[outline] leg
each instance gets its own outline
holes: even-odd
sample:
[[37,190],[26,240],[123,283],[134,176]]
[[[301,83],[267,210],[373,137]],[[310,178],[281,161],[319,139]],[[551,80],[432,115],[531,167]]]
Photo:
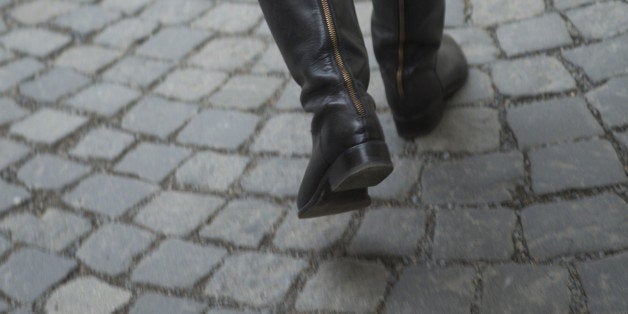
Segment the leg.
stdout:
[[368,58],[352,1],[342,0],[259,0],[261,7],[272,34],[293,77],[302,88],[301,101],[304,109],[314,114],[311,130],[313,138],[313,148],[311,157],[299,190],[297,202],[300,218],[322,216],[365,207],[370,204],[366,187],[378,184],[392,171],[392,165],[372,99],[366,92],[369,78]]
[[373,0],[374,11],[372,19],[372,28],[374,48],[384,82],[388,101],[391,107],[398,132],[403,137],[412,138],[429,132],[437,125],[444,111],[444,100],[461,87],[466,79],[468,71],[466,60],[461,50],[451,37],[443,35],[444,13],[445,7],[444,0],[396,0],[392,1],[382,0]]

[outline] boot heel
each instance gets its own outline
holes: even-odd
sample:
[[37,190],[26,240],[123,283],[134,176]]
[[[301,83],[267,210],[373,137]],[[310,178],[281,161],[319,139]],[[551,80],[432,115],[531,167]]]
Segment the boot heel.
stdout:
[[436,128],[441,120],[443,115],[443,111],[437,111],[433,113],[427,113],[419,116],[408,118],[404,118],[393,116],[393,118],[398,134],[403,138],[411,140],[417,137],[423,136],[428,134]]
[[329,173],[329,183],[332,191],[337,192],[358,189],[377,185],[387,177],[393,170],[393,165],[391,161],[387,146],[384,141],[372,141],[357,145],[347,150],[337,158],[330,168]]

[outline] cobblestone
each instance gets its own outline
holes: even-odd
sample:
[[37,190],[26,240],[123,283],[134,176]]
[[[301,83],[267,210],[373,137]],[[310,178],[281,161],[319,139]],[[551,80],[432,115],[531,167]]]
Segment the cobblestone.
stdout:
[[6,65],[0,68],[0,91],[5,91],[13,87],[17,84],[31,76],[44,68],[44,65],[34,59],[30,58],[22,58]]
[[557,312],[569,312],[570,295],[568,287],[568,279],[569,275],[567,271],[556,266],[506,265],[491,267],[484,272],[484,292],[481,307],[484,313],[519,313],[544,311]]
[[543,12],[545,8],[544,2],[541,0],[532,0],[528,2],[513,3],[512,1],[504,0],[472,0],[471,3],[473,10],[472,19],[475,24],[486,26],[509,21],[521,19],[537,15]]
[[575,81],[561,63],[556,58],[543,56],[520,59],[512,61],[502,61],[497,63],[493,66],[492,73],[495,85],[500,92],[510,96],[521,96],[560,92],[572,89],[576,87]]
[[186,314],[201,313],[206,306],[202,303],[195,301],[191,299],[166,296],[161,295],[157,293],[148,292],[141,295],[135,302],[128,313],[133,314],[146,314],[150,313],[155,314],[164,314],[177,313]]
[[396,284],[387,300],[385,310],[389,313],[405,313],[417,311],[423,313],[467,313],[473,300],[473,287],[474,271],[469,267],[438,268],[432,269],[413,266],[406,269],[401,275],[398,283]]
[[51,145],[57,142],[77,129],[87,122],[87,119],[83,117],[69,114],[56,110],[44,108],[36,112],[29,117],[19,122],[12,125],[10,129],[11,133],[19,135],[31,141]]
[[494,96],[494,91],[490,76],[479,70],[471,68],[469,71],[467,82],[465,84],[453,97],[448,100],[448,104],[460,104],[483,103],[490,102]]
[[127,154],[121,161],[117,163],[114,170],[124,173],[129,173],[154,182],[160,182],[180,164],[184,160],[188,158],[192,153],[189,149],[173,146],[175,145],[165,145],[149,143],[142,143],[133,150]]
[[200,246],[196,244],[172,239],[174,240],[167,240],[160,244],[159,248],[144,258],[132,273],[131,281],[147,283],[157,285],[169,288],[181,288],[190,287],[214,268],[221,260],[226,255],[227,251],[220,248]]
[[115,114],[130,103],[135,100],[140,96],[140,93],[134,90],[117,84],[107,83],[99,83],[90,86],[77,94],[68,100],[67,99],[67,104],[74,108],[106,116],[111,116]]
[[177,70],[171,73],[155,90],[156,93],[171,97],[185,101],[198,101],[202,98],[206,97],[219,87],[227,78],[227,74],[220,72],[212,72],[208,73],[202,70],[194,68],[189,68],[187,69]]
[[119,12],[109,10],[99,6],[82,6],[77,9],[60,16],[55,19],[55,23],[61,27],[67,28],[74,32],[78,33],[82,35],[86,35],[100,29],[106,25],[118,19],[120,16]]
[[25,248],[11,254],[7,261],[0,268],[0,289],[7,295],[21,302],[27,302],[32,301],[47,289],[64,278],[72,269],[76,267],[76,262],[66,258],[32,249]]
[[569,189],[575,189],[614,184],[626,181],[626,175],[613,147],[608,142],[599,140],[564,144],[532,151],[530,155],[532,174],[532,189],[538,193],[546,193]]
[[516,224],[517,218],[513,211],[506,208],[498,208],[496,209],[476,209],[444,210],[436,212],[436,223],[434,239],[433,255],[435,259],[452,260],[508,260],[514,252],[513,243],[511,236]]
[[65,95],[75,92],[86,85],[90,82],[88,78],[74,71],[62,68],[55,68],[32,81],[24,83],[20,85],[20,93],[41,102],[54,102]]
[[393,158],[394,168],[392,173],[382,182],[378,185],[369,189],[369,195],[372,197],[382,199],[405,199],[410,194],[418,180],[422,166],[420,162],[415,160],[402,158]]
[[248,75],[241,76],[233,76],[223,87],[210,97],[209,102],[215,105],[228,108],[251,109],[256,109],[263,105],[279,88],[283,81],[277,78]]
[[264,193],[280,197],[293,196],[297,195],[297,188],[300,184],[301,178],[307,165],[307,159],[301,159],[272,158],[274,159],[266,159],[258,160],[256,166],[246,175],[241,179],[241,184],[244,189],[251,192]]
[[289,72],[285,64],[281,54],[277,46],[272,46],[267,50],[266,50],[252,69],[253,73],[261,74],[272,73],[278,73],[285,74]]
[[170,101],[163,98],[152,96],[145,97],[125,115],[121,123],[122,127],[128,130],[156,136],[163,139],[166,138],[196,114],[198,110],[197,107],[189,104]]
[[243,3],[220,3],[194,22],[191,26],[208,29],[225,33],[244,33],[253,28],[258,22],[262,16],[262,13],[258,5],[253,4]]
[[383,301],[384,293],[389,274],[385,267],[380,262],[365,262],[347,259],[327,261],[321,265],[315,275],[308,281],[297,299],[296,309],[300,311],[314,311],[318,310],[364,312],[375,311],[377,304]]
[[467,59],[470,64],[481,64],[493,61],[497,58],[500,52],[494,41],[486,31],[480,28],[460,28],[456,29],[449,29],[446,33],[450,34],[461,47]]
[[81,261],[94,270],[111,275],[116,275],[126,271],[131,264],[133,257],[146,250],[153,241],[155,237],[150,233],[135,227],[123,224],[114,223],[102,226],[85,240],[77,252],[76,255]]
[[347,249],[350,254],[377,254],[410,256],[414,254],[417,249],[419,239],[424,235],[425,215],[423,211],[407,208],[402,209],[394,208],[383,208],[385,209],[369,210],[365,215],[364,220],[351,243]]
[[136,87],[142,87],[146,88],[167,72],[173,67],[173,63],[144,58],[136,56],[130,56],[121,60],[103,74],[103,78],[110,81],[126,84]]
[[273,240],[274,245],[281,249],[318,250],[322,250],[330,246],[341,238],[348,226],[351,219],[351,215],[347,213],[330,217],[322,217],[317,219],[299,220],[295,210],[290,210],[282,224],[277,231]]
[[130,291],[114,286],[108,284],[92,276],[78,277],[54,291],[46,303],[46,311],[49,313],[76,313],[76,314],[89,312],[96,313],[103,313],[112,312],[121,307],[131,299],[131,295]]
[[306,261],[293,258],[260,253],[243,253],[229,257],[207,285],[204,290],[205,294],[216,297],[226,297],[255,306],[272,305],[277,304],[287,292],[295,278],[307,265]]
[[187,0],[182,3],[173,2],[168,0],[157,0],[150,5],[142,12],[141,17],[150,20],[154,20],[166,25],[179,24],[187,22],[206,11],[211,6],[211,2],[199,0]]
[[20,204],[31,197],[30,193],[21,187],[14,185],[5,183],[4,181],[0,180],[0,213]]
[[1,37],[0,38],[0,42],[8,48],[12,49],[31,55],[38,57],[44,57],[53,53],[68,44],[71,40],[70,36],[40,28],[20,28],[22,29],[17,29]]
[[575,64],[584,70],[588,77],[595,82],[600,82],[607,78],[628,73],[628,58],[624,57],[628,54],[628,34],[614,39],[605,41],[599,43],[586,46],[582,46],[569,50],[563,52],[563,56],[569,61]]
[[176,181],[181,185],[187,185],[192,186],[196,189],[209,190],[217,190],[224,191],[240,177],[249,161],[247,157],[209,152],[203,152],[197,154],[184,163],[176,172]]
[[26,156],[30,151],[28,147],[22,144],[13,141],[0,138],[0,170],[1,170]]
[[22,242],[35,245],[45,249],[56,251],[61,251],[77,239],[91,230],[91,226],[89,221],[74,214],[62,211],[54,208],[50,208],[43,213],[40,218],[28,213],[20,213],[6,217],[0,224],[0,230],[10,232],[12,241],[15,242]]
[[77,6],[75,3],[63,1],[49,0],[39,0],[32,2],[21,4],[10,11],[11,17],[21,23],[34,25],[45,22],[61,14],[74,10]]
[[628,131],[625,131],[621,133],[614,133],[615,138],[624,146],[624,148],[628,149]]
[[113,129],[105,127],[100,127],[91,131],[81,139],[81,140],[70,152],[71,155],[85,158],[95,158],[108,160],[112,160],[116,158],[130,145],[134,142],[134,138],[132,135]]
[[[534,51],[558,47],[570,44],[572,41],[565,23],[558,14],[549,14],[543,16],[501,26],[498,28],[496,33],[502,47],[508,56]],[[539,36],[542,32],[543,36]]]
[[150,37],[150,39],[143,43],[136,51],[137,54],[149,57],[171,60],[177,60],[188,54],[191,50],[209,37],[210,33],[202,30],[186,28],[184,27],[169,27],[161,30],[156,34]]
[[219,239],[241,246],[258,247],[265,236],[272,232],[274,226],[281,217],[285,210],[280,206],[257,200],[237,200],[232,202],[214,218],[210,224],[201,229],[199,233],[201,237]]
[[570,253],[617,249],[624,247],[628,244],[628,226],[621,222],[628,219],[627,209],[628,205],[620,198],[611,194],[605,194],[600,196],[574,201],[567,201],[536,205],[526,208],[522,213],[521,218],[528,247],[532,256],[536,258],[551,257]]
[[608,1],[610,2],[599,3],[581,8],[574,9],[566,12],[567,16],[585,38],[592,39],[596,39],[613,36],[628,30],[628,17],[625,13],[628,8],[628,4],[620,1]]
[[563,98],[561,99],[533,103],[528,105],[508,109],[507,120],[515,135],[518,143],[521,148],[525,148],[546,143],[554,143],[597,135],[602,135],[604,131],[591,114],[582,98]]
[[174,235],[183,236],[189,233],[215,213],[218,208],[224,203],[222,199],[210,196],[205,196],[196,194],[171,191],[165,191],[141,209],[134,219],[135,222],[151,229],[158,233],[162,233],[168,235]]
[[214,148],[218,148],[234,150],[244,143],[253,133],[260,119],[256,115],[230,110],[222,110],[208,109],[195,116],[179,134],[177,140],[182,143],[199,145]]
[[65,51],[55,60],[55,65],[63,67],[69,67],[81,72],[88,74],[94,74],[115,60],[115,59],[121,55],[119,51],[98,46],[82,46],[78,47],[74,47]]
[[259,39],[252,38],[240,39],[233,37],[225,37],[212,40],[201,50],[190,58],[189,63],[210,69],[217,70],[231,71],[239,69],[251,61],[254,57],[263,52],[265,44]]
[[252,146],[250,151],[257,152],[278,152],[283,155],[288,155],[297,154],[302,155],[309,154],[312,147],[312,139],[309,124],[310,126],[311,115],[292,113],[285,114],[277,115],[267,122]]
[[598,88],[586,94],[587,99],[599,112],[605,124],[610,127],[624,125],[628,124],[628,107],[625,105],[628,100],[628,96],[625,92],[625,87],[628,83],[628,76],[623,77],[615,78],[610,80],[605,84]]
[[114,47],[125,48],[137,41],[150,35],[158,26],[157,22],[134,18],[128,18],[120,21],[108,27],[98,35],[95,38],[93,42]]
[[19,179],[31,189],[60,189],[87,174],[91,169],[87,166],[83,165],[49,154],[41,154],[28,161],[25,165],[21,167],[17,174]]
[[625,253],[592,262],[584,263],[579,263],[577,267],[587,296],[589,309],[593,312],[622,312],[628,310],[628,300],[626,300],[624,293],[628,276],[628,254]]
[[121,11],[126,14],[132,14],[136,12],[140,9],[144,7],[153,0],[106,0],[101,3],[106,8],[117,10]]

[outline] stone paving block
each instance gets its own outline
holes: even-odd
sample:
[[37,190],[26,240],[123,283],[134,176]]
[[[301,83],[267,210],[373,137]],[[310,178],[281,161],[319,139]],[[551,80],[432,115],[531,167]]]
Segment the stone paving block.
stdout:
[[187,120],[196,115],[197,107],[189,104],[170,101],[159,97],[149,96],[143,99],[128,112],[124,117],[122,121],[122,127],[129,130],[156,136],[163,139],[167,138],[170,134],[181,127]]
[[547,93],[556,93],[576,88],[576,82],[558,59],[551,57],[542,56],[538,57],[529,57],[512,61],[501,61],[496,63],[492,69],[492,73],[495,85],[500,92],[507,95],[516,97],[533,95]]
[[256,28],[255,33],[257,35],[267,37],[272,37],[272,35],[268,26],[265,20],[262,20],[262,21],[258,27]]
[[402,273],[399,280],[394,286],[386,302],[385,309],[387,313],[468,313],[474,298],[474,290],[473,281],[475,277],[475,272],[471,267],[428,268],[417,266],[411,266]]
[[461,47],[469,63],[473,65],[486,63],[497,59],[500,52],[490,35],[483,28],[470,28],[447,29],[447,34],[451,35],[454,39]]
[[219,239],[241,246],[258,247],[265,236],[271,232],[275,224],[281,217],[284,211],[284,207],[259,200],[236,200],[229,203],[227,207],[218,213],[209,225],[201,229],[199,233],[201,237]]
[[[370,79],[369,83],[368,92],[373,98],[376,105],[376,109],[387,108],[388,104],[386,96],[385,91],[383,80],[379,71],[371,71]],[[298,101],[300,94],[296,94],[296,105],[297,109],[300,105]],[[300,92],[300,88],[298,91]]]
[[258,108],[262,105],[281,87],[283,80],[278,78],[270,77],[247,75],[238,75],[232,77],[215,93],[210,97],[209,102],[215,105],[229,108],[250,109],[254,109]]
[[130,300],[132,295],[130,291],[116,286],[113,286],[92,276],[83,276],[74,279],[53,291],[45,306],[47,313],[63,313],[67,314],[96,313],[111,313],[125,305]]
[[307,159],[302,159],[272,158],[274,159],[264,159],[258,160],[257,164],[249,173],[245,175],[241,181],[241,185],[245,190],[258,193],[266,193],[275,196],[281,197],[296,196],[299,186],[307,165]]
[[[12,244],[3,237],[0,237],[0,255],[2,255],[8,251],[12,246]],[[0,311],[2,310],[2,306],[0,306]]]
[[89,221],[81,217],[71,213],[62,211],[54,208],[49,208],[39,217],[35,216],[29,213],[23,212],[6,217],[0,224],[0,230],[11,233],[11,238],[13,242],[22,242],[30,244],[54,251],[61,251],[77,239],[92,229]]
[[526,313],[535,312],[564,313],[569,312],[570,294],[568,287],[569,272],[557,266],[507,264],[488,268],[483,275],[484,288],[483,297],[480,307],[482,313]]
[[569,50],[563,52],[563,56],[570,62],[575,64],[584,70],[588,77],[594,82],[599,82],[607,78],[628,73],[628,34],[623,36],[603,41],[599,43],[583,46]]
[[273,116],[265,125],[249,150],[253,152],[277,152],[283,155],[301,154],[300,155],[310,154],[312,147],[312,138],[310,130],[310,124],[312,119],[311,115],[296,113],[287,113]]
[[626,86],[628,86],[628,76],[624,76],[622,77],[610,79],[607,83],[587,93],[586,97],[590,104],[596,108],[600,114],[605,124],[610,127],[619,126],[628,124],[628,106],[625,105],[628,101],[628,93],[626,93]]
[[141,295],[135,302],[128,313],[133,314],[169,314],[173,313],[188,314],[201,313],[206,306],[206,305],[191,299],[166,296],[156,293],[148,292]]
[[75,261],[66,258],[32,249],[25,248],[13,253],[0,268],[0,289],[7,295],[21,302],[27,302],[35,300],[38,296],[51,286],[63,279],[76,265]]
[[290,109],[301,110],[300,96],[301,92],[301,88],[294,80],[290,79],[288,83],[282,92],[280,96],[275,105],[276,109],[283,109],[287,110]]
[[148,143],[141,143],[132,151],[127,154],[121,161],[117,163],[114,169],[120,172],[133,174],[153,182],[160,182],[180,164],[184,160],[189,157],[192,153],[190,149],[175,146],[171,144],[167,145]]
[[77,180],[90,172],[90,167],[50,154],[39,154],[22,166],[17,174],[18,179],[31,189],[60,189]]
[[296,208],[292,208],[277,231],[273,240],[275,246],[283,250],[289,249],[306,250],[314,250],[319,251],[329,247],[340,239],[347,228],[352,216],[350,212],[338,215],[320,217],[315,219],[308,219],[304,220],[298,219]]
[[130,225],[116,223],[112,223],[101,227],[87,238],[78,250],[76,256],[91,269],[114,276],[127,271],[132,262],[132,259],[137,255],[143,252],[148,248],[155,238],[151,233]]
[[559,9],[566,9],[574,7],[581,6],[585,4],[596,2],[598,0],[554,0],[554,6]]
[[225,249],[209,246],[203,246],[175,239],[163,241],[157,250],[143,258],[139,265],[136,267],[131,276],[132,281],[152,284],[169,288],[183,288],[190,287],[212,270],[222,259],[228,253]]
[[244,33],[253,28],[259,21],[262,17],[262,13],[260,8],[257,4],[241,3],[232,3],[227,2],[223,3],[220,3],[194,22],[192,25],[193,27],[204,28],[224,33]]
[[71,37],[67,35],[39,28],[18,28],[0,38],[0,41],[5,47],[38,57],[45,57],[54,52],[59,50],[71,41]]
[[145,8],[140,16],[145,19],[157,21],[164,25],[179,24],[185,23],[198,16],[204,13],[213,3],[208,1],[198,0],[188,0],[183,2],[179,2],[167,0],[157,0],[147,7]]
[[589,310],[594,313],[609,313],[614,312],[619,313],[628,311],[628,300],[625,296],[626,288],[626,284],[628,281],[628,254],[624,253],[596,261],[582,263],[578,263],[576,267],[579,273],[587,298],[587,302]]
[[628,205],[620,198],[613,194],[603,194],[598,196],[572,201],[566,201],[534,205],[524,209],[521,216],[524,232],[531,255],[536,258],[547,258],[559,255],[586,252],[593,252],[624,248],[628,243],[628,226],[625,222],[628,218]]
[[115,11],[109,10],[99,6],[91,5],[89,6],[84,6],[60,16],[55,19],[55,24],[61,27],[70,29],[72,31],[82,35],[86,35],[100,29],[114,21],[120,17],[120,13]]
[[8,311],[10,307],[10,305],[6,302],[4,300],[0,300],[0,311],[8,312]]
[[297,276],[308,264],[306,260],[296,259],[289,257],[274,255],[266,253],[246,252],[229,257],[221,268],[215,274],[205,288],[204,293],[214,297],[225,297],[256,306],[273,305],[281,301]]
[[25,79],[33,75],[44,68],[45,66],[41,63],[31,58],[23,58],[12,62],[0,68],[0,91],[5,91],[13,87]]
[[227,80],[227,74],[222,72],[202,70],[194,68],[188,68],[175,71],[168,75],[164,82],[157,86],[155,90],[156,93],[186,101],[199,101],[200,99],[209,95]]
[[628,130],[621,133],[617,132],[615,132],[613,133],[615,137],[624,147],[624,148],[628,149]]
[[124,132],[106,127],[100,127],[92,130],[82,138],[82,139],[70,152],[71,155],[85,158],[95,158],[108,160],[112,160],[116,158],[129,146],[134,142],[134,137]]
[[369,188],[369,195],[374,198],[383,199],[392,199],[399,200],[406,199],[413,188],[417,184],[422,166],[421,162],[415,159],[398,158],[393,157],[394,168],[393,171],[386,179],[376,186]]
[[495,209],[471,209],[441,210],[436,213],[436,223],[433,247],[433,257],[437,259],[448,260],[508,260],[514,252],[512,236],[517,220],[515,212],[504,207]]
[[144,58],[136,56],[129,56],[116,63],[113,67],[109,68],[103,75],[103,78],[107,80],[144,88],[149,86],[173,67],[173,63]]
[[[572,42],[571,38],[565,23],[557,13],[551,13],[539,17],[500,26],[496,31],[497,37],[502,48],[508,56],[516,55],[528,52],[553,48],[571,44]],[[543,37],[538,35],[543,33]]]
[[62,199],[68,204],[77,208],[82,208],[100,214],[111,217],[116,217],[125,213],[128,209],[136,204],[140,201],[158,190],[157,186],[140,181],[131,179],[103,174],[96,174],[84,180],[71,192],[65,195]]
[[265,45],[261,39],[251,38],[223,37],[212,40],[197,53],[192,56],[189,60],[190,63],[210,69],[219,70],[232,71],[244,67],[246,64],[251,62],[254,57],[263,52]]
[[546,143],[554,143],[597,135],[602,135],[604,131],[587,108],[585,101],[581,98],[562,98],[555,100],[536,102],[528,105],[515,107],[508,109],[507,120],[516,137],[519,147],[524,148]]
[[358,2],[355,2],[355,8],[360,28],[363,34],[367,35],[371,33],[371,17],[373,9],[372,2],[367,1],[363,2],[362,1]]
[[419,239],[424,236],[425,216],[424,211],[416,209],[406,208],[383,208],[385,209],[370,210],[365,213],[364,219],[351,243],[347,249],[350,254],[376,254],[408,256],[413,256],[417,249]]
[[628,30],[628,16],[626,13],[628,6],[625,2],[619,1],[609,1],[567,11],[566,15],[585,38],[592,39],[599,39],[616,35]]
[[378,71],[379,69],[379,64],[376,59],[374,52],[373,41],[371,37],[365,37],[364,40],[367,52],[369,62],[369,66],[372,72],[373,71]]
[[[4,62],[13,59],[15,54],[7,49],[5,48],[0,48],[0,62]],[[2,32],[2,22],[0,22],[0,32]]]
[[5,181],[0,180],[0,213],[5,211],[11,207],[19,205],[23,202],[29,199],[31,196],[29,192],[21,187],[15,185],[11,185],[4,182]]
[[253,73],[265,74],[270,73],[280,73],[285,74],[289,73],[289,72],[281,54],[276,44],[272,44],[262,55],[259,60],[252,69]]
[[614,184],[623,182],[627,179],[622,166],[612,145],[604,140],[592,140],[584,142],[570,143],[544,148],[530,152],[529,156],[531,164],[532,188],[537,193],[549,193],[569,189],[577,189]]
[[19,135],[31,141],[51,145],[57,142],[83,125],[87,122],[87,118],[70,114],[56,110],[44,108],[36,112],[20,122],[13,124],[10,129],[11,133]]
[[208,190],[217,190],[224,191],[228,189],[242,173],[249,162],[249,158],[244,156],[223,154],[211,152],[202,152],[197,154],[184,163],[176,172],[176,181],[181,186],[191,186],[195,189]]
[[162,193],[141,209],[135,217],[134,221],[139,224],[151,229],[157,233],[162,233],[168,235],[172,235],[183,236],[191,232],[215,213],[218,208],[225,202],[221,199],[216,197],[190,193],[173,191],[167,191]]
[[321,264],[316,274],[306,282],[305,286],[297,298],[296,307],[297,311],[319,311],[323,310],[343,312],[374,312],[378,304],[384,300],[384,294],[388,278],[390,274],[380,262],[368,262],[346,259],[339,259],[325,262]]
[[447,101],[448,104],[454,104],[452,105],[460,104],[483,103],[487,103],[492,101],[494,97],[494,92],[490,76],[479,70],[470,68],[467,80],[464,86],[449,99]]
[[509,21],[522,19],[534,16],[541,13],[546,9],[543,0],[532,0],[524,2],[514,2],[506,0],[472,0],[471,4],[473,8],[472,19],[473,23],[477,25],[487,26],[501,23]]
[[253,133],[260,119],[257,115],[235,111],[208,109],[195,116],[179,134],[176,140],[182,143],[234,150],[246,142]]
[[87,74],[94,74],[104,67],[112,62],[121,55],[121,52],[115,50],[93,45],[89,45],[85,46],[74,47],[65,51],[54,61],[57,66],[68,67]]
[[97,83],[83,90],[68,100],[66,103],[74,108],[107,116],[111,116],[115,114],[130,103],[138,98],[141,94],[137,91],[117,84],[109,83]]
[[66,95],[76,91],[90,83],[90,79],[83,75],[72,70],[63,68],[53,68],[53,69],[31,81],[24,83],[20,85],[20,92],[21,94],[42,102],[54,102]]
[[31,151],[28,147],[22,144],[13,141],[0,138],[0,170],[21,159],[27,155]]
[[462,203],[474,203],[499,202],[511,199],[517,186],[523,184],[524,174],[522,154],[518,152],[509,152],[507,153],[495,153],[471,157],[463,160],[436,163],[427,165],[423,172],[421,184],[423,189],[422,196],[423,201],[429,203],[445,203],[449,202]]
[[430,135],[415,140],[418,151],[480,152],[497,149],[500,144],[500,133],[501,127],[497,110],[486,108],[453,108],[446,111],[442,121]]
[[147,5],[153,1],[151,0],[106,0],[101,2],[101,5],[106,8],[120,11],[128,15],[131,15]]
[[156,34],[152,36],[136,50],[137,54],[149,57],[171,60],[176,60],[180,59],[189,53],[193,49],[208,38],[211,34],[205,30],[193,29],[185,27],[168,27],[162,29]]
[[10,16],[21,23],[33,25],[45,22],[61,14],[68,12],[77,8],[77,4],[65,1],[49,0],[40,0],[22,4],[10,10]]
[[400,137],[397,132],[396,128],[394,124],[393,118],[391,113],[384,114],[379,114],[379,119],[383,129],[386,141],[389,151],[393,155],[400,155],[404,154],[411,143]]
[[446,10],[445,11],[445,26],[447,27],[462,26],[465,21],[465,0],[446,0],[445,3]]
[[[108,27],[94,38],[94,42],[105,45],[114,47],[125,48],[137,41],[150,35],[159,25],[154,21],[148,21],[137,18],[129,18],[120,21]],[[124,0],[126,4],[129,1]]]

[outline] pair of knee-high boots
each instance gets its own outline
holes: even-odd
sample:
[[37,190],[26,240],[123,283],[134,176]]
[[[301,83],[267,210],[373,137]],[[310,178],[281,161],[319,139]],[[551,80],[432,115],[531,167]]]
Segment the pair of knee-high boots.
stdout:
[[[374,101],[367,91],[370,73],[367,54],[352,0],[259,0],[266,20],[292,76],[301,87],[301,102],[304,109],[314,114],[311,127],[313,146],[311,157],[299,190],[297,202],[300,218],[317,217],[365,207],[370,204],[367,188],[378,184],[390,174],[393,167],[382,130],[376,114]],[[461,87],[467,76],[467,66],[465,58],[457,44],[449,36],[443,36],[444,0],[373,0],[372,33],[375,54],[379,64],[388,100],[399,135],[405,138],[412,138],[429,132],[437,125],[444,111],[444,99]]]

